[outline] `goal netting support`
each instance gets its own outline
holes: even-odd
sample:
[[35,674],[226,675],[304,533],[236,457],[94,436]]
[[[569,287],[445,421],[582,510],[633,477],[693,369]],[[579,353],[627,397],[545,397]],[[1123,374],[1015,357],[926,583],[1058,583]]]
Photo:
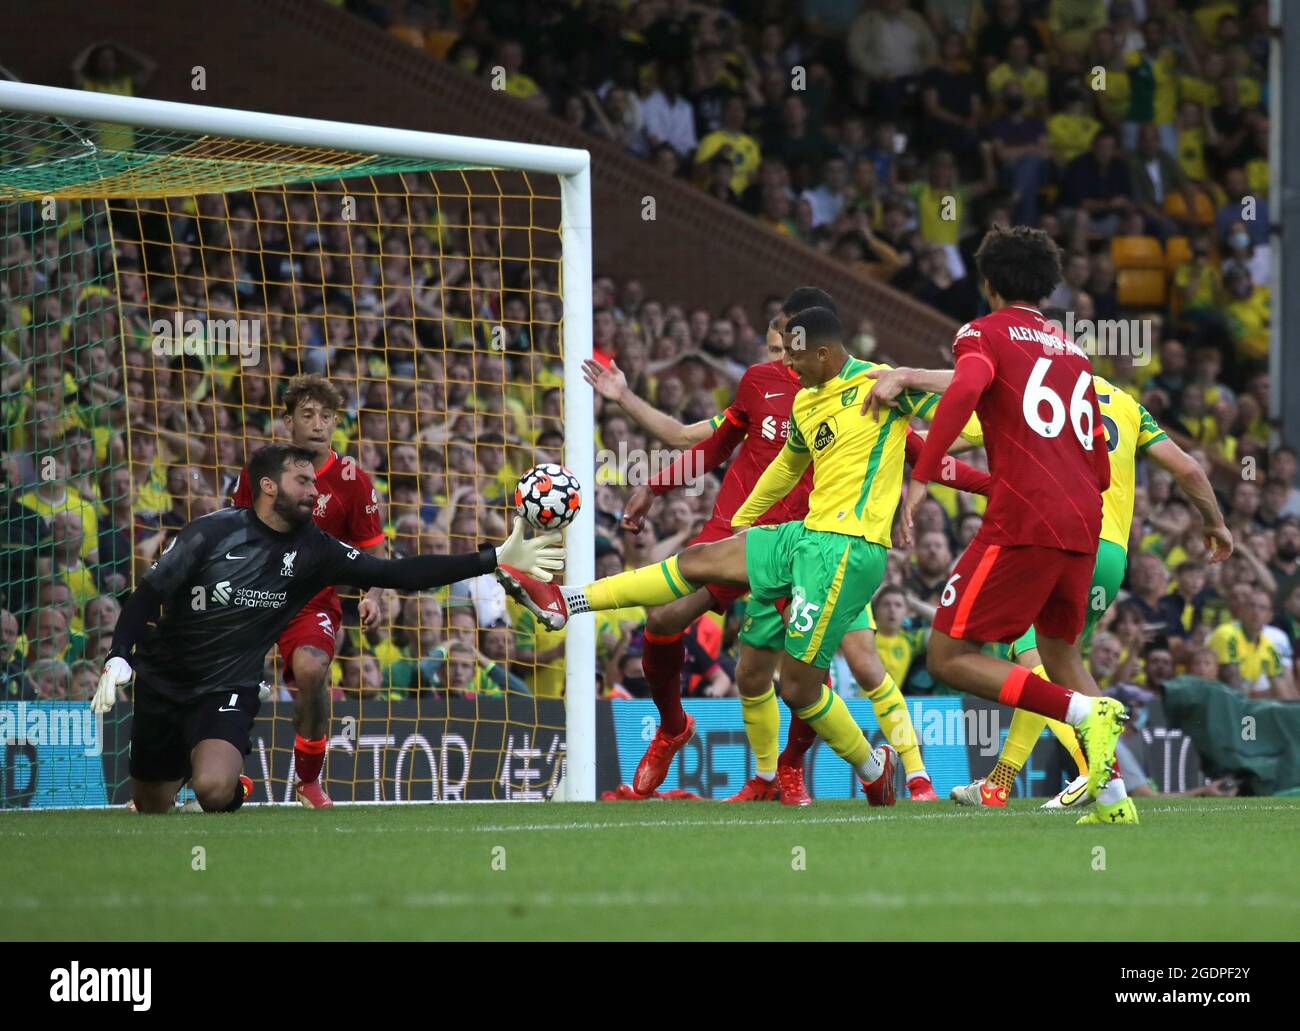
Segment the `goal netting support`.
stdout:
[[[592,401],[580,368],[592,352],[590,158],[584,151],[323,121],[0,82],[0,429],[6,481],[0,496],[0,807],[113,804],[126,801],[129,697],[99,726],[86,703],[110,642],[117,605],[183,523],[227,503],[240,466],[259,445],[286,438],[280,395],[295,372],[324,373],[346,398],[333,448],[373,478],[390,555],[467,550],[508,533],[514,481],[537,461],[563,461],[585,489],[583,509],[566,532],[568,582],[594,578],[594,465]],[[579,617],[560,635],[540,629],[487,579],[423,595],[384,594],[379,627],[364,631],[355,614],[356,591],[344,591],[344,625],[332,674],[326,786],[335,801],[595,798],[596,639],[592,617]],[[265,672],[276,695],[261,708],[248,767],[260,802],[292,799],[293,700],[273,648]]]

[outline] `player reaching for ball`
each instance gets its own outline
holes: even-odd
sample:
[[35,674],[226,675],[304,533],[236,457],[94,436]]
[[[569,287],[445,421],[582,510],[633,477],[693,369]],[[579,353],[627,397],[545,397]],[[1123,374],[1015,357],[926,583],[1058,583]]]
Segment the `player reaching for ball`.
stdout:
[[[383,558],[388,552],[377,494],[367,474],[350,458],[341,458],[330,446],[345,398],[326,378],[316,373],[294,376],[285,389],[283,422],[293,444],[314,453],[318,495],[312,516],[321,529],[360,550]],[[296,614],[277,641],[286,683],[294,689],[295,740],[294,745],[295,796],[307,808],[328,808],[332,803],[319,780],[327,747],[329,673],[342,620],[341,600],[333,585],[327,585]],[[382,615],[378,588],[365,593],[357,609],[363,628],[375,627]],[[253,500],[247,467],[242,470],[231,501],[235,507],[251,507]]]
[[[784,699],[857,773],[867,790],[885,796],[889,789],[882,785],[892,760],[889,746],[872,749],[844,703],[825,683],[827,670],[844,634],[862,614],[882,576],[903,477],[906,423],[892,412],[881,424],[859,413],[857,399],[870,388],[869,363],[850,358],[843,347],[843,329],[834,311],[817,306],[795,315],[788,323],[788,362],[801,387],[794,399],[787,439],[731,519],[731,529],[745,532],[693,546],[655,565],[627,571],[582,587],[553,586],[503,564],[496,574],[511,594],[553,630],[562,627],[571,613],[604,610],[629,605],[660,605],[689,596],[708,583],[749,589],[758,603],[790,598],[789,621],[782,640],[781,689]],[[749,527],[795,489],[811,464],[814,475],[804,520]]]
[[[831,296],[815,287],[799,287],[788,297],[768,331],[768,362],[749,369],[742,380],[733,405],[714,419],[684,426],[630,392],[618,368],[586,364],[585,377],[603,396],[620,404],[647,431],[686,453],[632,493],[621,525],[639,533],[654,498],[718,467],[735,452],[709,523],[692,544],[731,535],[731,516],[785,442],[798,381],[788,367],[782,333],[790,316],[813,306],[836,310]],[[810,802],[803,780],[803,757],[816,735],[797,715],[792,717],[786,748],[777,755],[780,717],[772,684],[785,632],[782,612],[770,603],[751,600],[746,604],[736,675],[747,736],[755,757],[756,773],[731,801],[779,800],[798,806]],[[630,790],[621,790],[624,798],[648,797],[661,784],[676,753],[693,733],[693,719],[683,711],[680,699],[681,638],[689,625],[710,608],[723,613],[744,591],[717,583],[649,611],[643,665],[662,722],[639,765]],[[883,730],[905,765],[910,796],[917,801],[935,799],[904,699],[875,652],[869,606],[841,643],[856,682],[864,686]],[[803,519],[812,477],[805,475],[791,493],[758,521],[765,523]],[[936,399],[917,397],[916,408],[932,410]]]
[[125,603],[115,628],[111,650],[92,701],[92,711],[105,714],[116,701],[119,689],[135,676],[130,748],[134,808],[141,813],[170,812],[178,789],[188,779],[204,811],[236,811],[246,800],[253,782],[241,773],[259,703],[258,688],[265,654],[303,608],[325,588],[340,583],[421,591],[491,573],[501,562],[525,568],[545,581],[564,563],[558,532],[525,539],[521,519],[503,546],[481,545],[476,552],[454,555],[419,555],[399,560],[380,560],[325,533],[312,519],[320,497],[316,484],[316,451],[276,443],[257,450],[248,465],[252,507],[224,509],[196,519],[182,528]]

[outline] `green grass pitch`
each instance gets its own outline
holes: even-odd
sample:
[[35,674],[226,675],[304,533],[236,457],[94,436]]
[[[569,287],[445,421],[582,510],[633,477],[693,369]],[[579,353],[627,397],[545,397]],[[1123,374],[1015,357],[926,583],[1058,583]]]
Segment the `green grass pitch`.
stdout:
[[1291,939],[1300,927],[1300,884],[1294,876],[1300,799],[1147,799],[1140,827],[1079,828],[1070,814],[1041,812],[1034,801],[1015,801],[1007,811],[958,810],[948,802],[871,810],[862,802],[820,802],[807,809],[711,803],[481,804],[337,807],[325,813],[290,807],[251,807],[238,814],[143,817],[122,810],[0,813],[0,939],[574,939],[851,939],[870,935],[893,939]]

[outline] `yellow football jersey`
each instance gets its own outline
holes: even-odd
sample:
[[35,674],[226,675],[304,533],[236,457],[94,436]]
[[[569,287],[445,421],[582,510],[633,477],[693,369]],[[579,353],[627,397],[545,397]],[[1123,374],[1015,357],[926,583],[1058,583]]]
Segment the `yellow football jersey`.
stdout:
[[1218,626],[1210,636],[1208,644],[1214,650],[1220,665],[1236,665],[1243,680],[1256,692],[1268,691],[1270,678],[1281,674],[1282,662],[1276,648],[1270,639],[1261,632],[1256,642],[1251,642],[1245,634],[1240,623],[1234,621]]
[[[870,369],[890,367],[850,357],[836,375],[821,385],[799,390],[793,401],[790,430],[784,447],[764,472],[748,498],[733,517],[733,525],[748,526],[794,487],[810,460],[815,469],[805,524],[808,528],[859,536],[888,548],[891,542],[891,526],[902,488],[907,417],[931,418],[938,401],[937,395],[917,390],[904,390],[897,398],[898,407],[887,409],[878,420],[861,412],[861,405],[876,381],[866,375]],[[982,431],[973,415],[961,435],[982,443]]]
[[1134,506],[1136,454],[1167,436],[1143,406],[1126,393],[1095,374],[1093,378],[1106,433],[1111,473],[1110,488],[1102,495],[1103,519],[1100,538],[1123,547],[1127,551]]

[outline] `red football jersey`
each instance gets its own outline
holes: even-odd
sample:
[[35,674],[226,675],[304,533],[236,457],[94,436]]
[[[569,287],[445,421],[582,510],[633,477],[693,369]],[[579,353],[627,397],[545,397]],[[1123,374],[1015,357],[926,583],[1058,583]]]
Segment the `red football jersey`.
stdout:
[[1110,481],[1104,431],[1088,356],[1045,324],[1041,313],[1027,306],[1011,305],[962,326],[954,341],[956,373],[935,414],[932,430],[913,476],[921,481],[939,479],[938,462],[955,433],[951,425],[972,405],[982,425],[992,485],[979,539],[994,545],[1037,545],[1080,552],[1095,552],[1101,528],[1101,493]]
[[[316,484],[319,491],[313,516],[315,522],[324,531],[355,548],[367,548],[383,541],[385,537],[380,517],[377,493],[368,475],[350,458],[342,459],[331,449],[330,456],[322,467],[316,471]],[[251,507],[252,499],[247,467],[243,467],[232,500],[234,507]]]
[[[716,500],[713,518],[723,520],[729,525],[731,518],[748,497],[754,486],[778,452],[784,447],[790,428],[790,419],[794,397],[800,388],[797,377],[779,360],[752,366],[744,374],[738,386],[734,401],[722,414],[746,435],[724,478]],[[802,520],[808,512],[808,498],[812,485],[812,469],[811,464],[793,490],[757,520],[757,525],[771,524]]]

